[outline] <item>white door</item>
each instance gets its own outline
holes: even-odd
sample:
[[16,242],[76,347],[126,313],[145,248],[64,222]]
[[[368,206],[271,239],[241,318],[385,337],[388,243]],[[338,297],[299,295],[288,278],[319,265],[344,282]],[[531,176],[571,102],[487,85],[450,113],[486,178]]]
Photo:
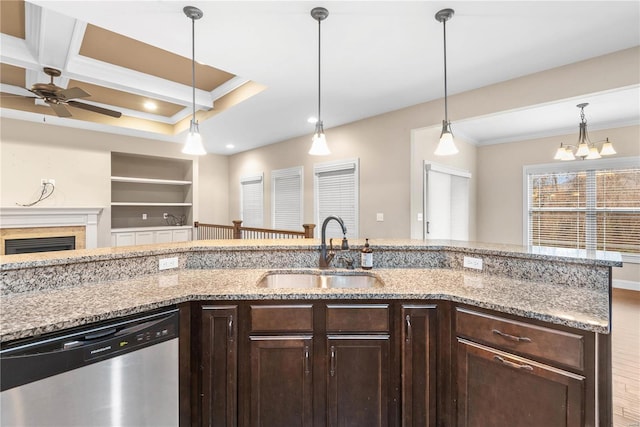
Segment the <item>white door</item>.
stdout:
[[469,240],[469,184],[471,176],[469,172],[431,163],[425,163],[424,174],[424,207],[425,217],[423,234],[425,239],[464,240]]

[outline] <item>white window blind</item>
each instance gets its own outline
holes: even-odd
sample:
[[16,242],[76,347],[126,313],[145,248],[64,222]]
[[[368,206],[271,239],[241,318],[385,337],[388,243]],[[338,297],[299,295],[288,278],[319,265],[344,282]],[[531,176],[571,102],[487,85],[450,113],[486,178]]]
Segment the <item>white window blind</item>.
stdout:
[[292,168],[276,170],[272,171],[272,228],[282,230],[294,230],[299,231],[302,229],[303,217],[303,199],[302,195],[303,183],[303,168],[300,166]]
[[[359,191],[358,159],[344,161],[318,164],[314,166],[315,207],[316,235],[319,235],[322,223],[326,217],[333,215],[341,217],[347,228],[347,238],[358,238],[358,225],[359,207],[358,203]],[[327,237],[342,238],[343,234],[340,227],[336,221],[331,221],[327,228]]]
[[249,176],[241,177],[240,181],[241,187],[241,218],[243,222],[242,225],[248,227],[263,227],[263,176],[262,175]]
[[626,162],[606,163],[595,163],[585,162],[584,167],[589,170],[567,170],[532,171],[527,174],[528,224],[528,244],[538,246],[567,247],[577,249],[617,251],[628,254],[640,254],[640,165],[637,161],[630,164]]

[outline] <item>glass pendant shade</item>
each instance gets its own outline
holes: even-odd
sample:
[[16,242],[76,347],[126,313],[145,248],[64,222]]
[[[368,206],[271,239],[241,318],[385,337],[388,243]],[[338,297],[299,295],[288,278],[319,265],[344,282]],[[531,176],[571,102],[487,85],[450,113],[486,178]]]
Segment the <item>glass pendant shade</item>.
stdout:
[[312,155],[321,156],[332,154],[331,153],[327,145],[322,122],[316,122],[316,129],[312,139],[312,145],[308,153],[308,154]]
[[554,160],[563,160],[566,155],[566,151],[562,144],[561,144],[559,148],[557,150],[554,157]]
[[440,156],[457,154],[459,151],[456,146],[454,142],[453,135],[450,128],[450,123],[444,120],[443,119],[443,124],[440,139],[434,154]]
[[611,155],[616,154],[616,152],[614,148],[612,143],[607,138],[605,143],[604,143],[600,152],[600,155]]
[[590,160],[597,159],[601,158],[601,157],[596,147],[591,147],[587,156],[586,155],[586,159]]
[[567,148],[564,148],[564,150],[563,157],[559,160],[566,161],[570,161],[575,160],[575,157],[571,149]]
[[182,150],[182,153],[192,155],[205,155],[206,151],[203,145],[201,136],[199,132],[198,122],[191,121],[190,129],[188,135]]
[[578,148],[575,154],[575,156],[580,157],[585,157],[589,155],[590,149],[587,143],[583,142],[578,145]]

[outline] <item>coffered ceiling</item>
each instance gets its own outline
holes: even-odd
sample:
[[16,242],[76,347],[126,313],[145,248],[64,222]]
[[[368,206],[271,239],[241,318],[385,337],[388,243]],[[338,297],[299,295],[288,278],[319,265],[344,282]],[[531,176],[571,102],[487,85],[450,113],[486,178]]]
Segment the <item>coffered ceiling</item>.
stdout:
[[[313,132],[307,117],[317,114],[317,24],[308,13],[315,5],[329,8],[329,16],[322,24],[323,117],[325,129],[442,97],[442,27],[433,17],[437,10],[451,6],[457,13],[447,25],[449,93],[453,94],[640,45],[640,1],[322,1],[196,1],[192,2],[107,0],[86,2],[49,0],[0,1],[2,116],[37,121],[182,143],[191,115],[191,21],[181,10],[187,4],[199,7],[205,15],[195,22],[196,92],[197,115],[208,152],[225,154],[245,150]],[[592,99],[569,99],[479,118],[468,118],[456,124],[456,129],[480,144],[529,135],[566,131],[578,123],[575,101],[590,102],[590,127],[638,122],[638,87],[601,94],[584,94]],[[62,88],[78,87],[92,95],[79,101],[122,112],[122,117],[116,118],[69,106],[72,118],[58,118],[50,107],[26,97],[34,95],[24,88],[50,81],[42,67],[54,67],[63,73],[53,81]],[[143,107],[148,100],[155,104],[155,111]]]

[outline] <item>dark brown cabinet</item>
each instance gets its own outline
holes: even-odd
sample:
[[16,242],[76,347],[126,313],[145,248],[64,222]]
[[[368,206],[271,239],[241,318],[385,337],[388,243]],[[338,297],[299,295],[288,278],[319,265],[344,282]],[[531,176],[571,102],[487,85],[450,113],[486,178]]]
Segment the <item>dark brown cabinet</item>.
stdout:
[[237,425],[237,389],[238,307],[234,306],[203,306],[201,314],[201,375],[202,383],[200,416],[202,425],[217,427],[231,427]]
[[[578,427],[591,424],[585,424],[586,379],[582,372],[584,352],[582,336],[553,329],[531,325],[518,321],[458,308],[456,313],[457,331],[457,425],[467,427],[479,426],[486,427],[514,426],[521,427],[555,426]],[[563,367],[574,367],[574,373]]]
[[437,332],[437,311],[435,305],[417,305],[403,304],[401,308],[402,331],[400,343],[401,347],[401,412],[402,426],[408,427],[429,426],[436,426],[437,396],[436,390],[437,360],[436,346]]

